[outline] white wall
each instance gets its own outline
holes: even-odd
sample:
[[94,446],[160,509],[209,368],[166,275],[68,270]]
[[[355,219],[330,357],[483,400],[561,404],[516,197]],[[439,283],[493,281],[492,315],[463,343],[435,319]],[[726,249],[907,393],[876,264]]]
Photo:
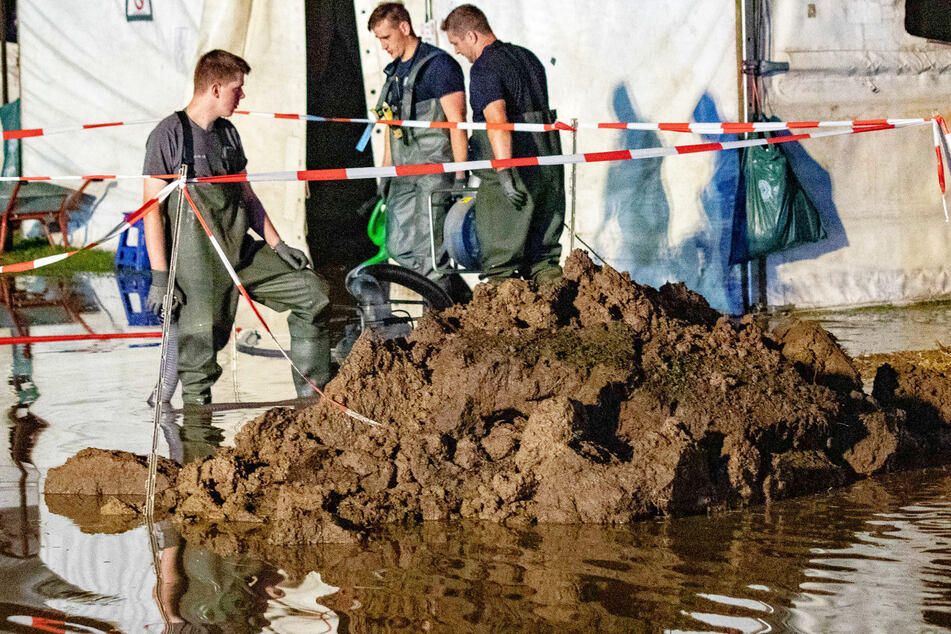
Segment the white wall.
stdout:
[[[933,141],[930,127],[813,141],[803,146],[817,163],[808,169],[820,191],[830,192],[834,208],[825,211],[838,221],[828,225],[831,245],[819,244],[769,258],[769,303],[805,306],[853,305],[911,301],[950,294],[951,226],[945,223],[936,173]],[[769,102],[779,118],[841,119],[891,117],[925,117],[948,112],[945,96],[951,91],[951,45],[931,42],[904,33],[904,2],[900,0],[853,0],[847,3],[815,2],[815,17],[809,17],[808,4],[786,0],[773,3],[773,59],[790,62],[791,73],[774,78]]]

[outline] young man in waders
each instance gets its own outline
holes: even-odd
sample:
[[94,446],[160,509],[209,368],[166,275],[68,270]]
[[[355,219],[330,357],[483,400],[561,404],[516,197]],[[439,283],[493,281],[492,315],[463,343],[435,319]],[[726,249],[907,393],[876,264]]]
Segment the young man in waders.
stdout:
[[[441,49],[423,42],[415,35],[408,10],[401,3],[389,2],[378,5],[369,17],[368,28],[377,37],[383,50],[394,59],[384,70],[386,77],[376,109],[379,118],[433,121],[466,121],[464,76],[459,63]],[[392,258],[401,265],[435,281],[451,294],[467,294],[468,288],[458,276],[441,274],[433,269],[430,240],[429,201],[433,190],[465,187],[467,174],[461,172],[453,174],[442,173],[381,179],[380,193],[386,205],[386,248]],[[383,166],[465,161],[467,153],[466,130],[386,126]],[[434,225],[437,260],[441,266],[447,258],[441,235],[450,196],[438,193],[434,201]]]
[[[307,255],[283,242],[249,183],[188,184],[190,195],[251,297],[276,311],[291,311],[287,319],[291,338],[289,355],[301,371],[320,388],[329,380],[329,336],[326,329],[327,285],[310,267]],[[157,212],[144,216],[145,239],[153,273],[147,303],[149,309],[176,322],[178,355],[177,366],[185,406],[210,403],[211,389],[222,370],[215,357],[230,336],[239,293],[188,202],[184,201],[173,304],[163,307],[167,286],[172,233],[178,208],[179,189],[174,191]],[[243,96],[244,77],[251,69],[243,59],[223,50],[213,50],[200,57],[194,72],[194,95],[186,108],[160,121],[147,140],[143,174],[176,174],[186,164],[190,178],[244,173],[247,162],[237,130],[225,118],[233,114]],[[144,201],[153,198],[167,182],[149,177],[144,184]],[[312,395],[314,389],[292,370],[295,388],[299,397]],[[248,230],[254,231],[263,241],[253,239]]]
[[[559,262],[561,251],[560,241],[565,211],[564,168],[559,166],[534,166],[478,171],[481,181],[475,204],[475,220],[483,255],[483,277],[496,280],[519,276],[541,283],[561,278],[562,271]],[[546,73],[538,58],[528,49],[498,40],[492,31],[483,12],[474,6],[466,3],[448,14],[441,26],[455,50],[470,62],[470,103],[475,122],[555,123],[555,112],[549,109]],[[558,131],[535,133],[490,130],[473,132],[470,142],[470,160],[502,159],[562,154]]]

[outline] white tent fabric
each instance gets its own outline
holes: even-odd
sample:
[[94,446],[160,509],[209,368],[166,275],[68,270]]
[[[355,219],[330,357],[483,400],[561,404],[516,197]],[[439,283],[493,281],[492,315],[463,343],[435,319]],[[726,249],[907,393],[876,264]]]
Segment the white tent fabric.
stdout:
[[[21,60],[22,118],[23,127],[53,127],[112,121],[162,118],[183,105],[182,96],[193,66],[201,3],[181,0],[153,4],[154,20],[126,22],[124,0],[90,0],[79,3],[52,3],[35,0],[22,0],[17,4]],[[151,127],[145,124],[26,139],[22,143],[22,166],[24,175],[141,173],[144,144]],[[122,218],[121,213],[134,210],[142,203],[142,184],[137,181],[105,181],[86,190],[102,198],[90,222],[73,234],[73,240],[80,243],[97,239]]]
[[[242,102],[241,109],[260,112],[305,112],[307,100],[306,89],[306,46],[304,30],[304,6],[302,2],[275,3],[259,0],[205,0],[199,32],[199,53],[221,47],[244,57],[253,69],[247,77],[244,90],[247,96]],[[238,127],[249,161],[248,172],[293,171],[304,169],[306,146],[305,123],[299,121],[262,119],[235,115],[231,121]],[[300,182],[283,183],[257,183],[254,188],[285,241],[300,246],[306,245],[304,215],[305,184]]]
[[[812,142],[803,146],[810,156],[801,169],[823,200],[830,240],[769,257],[769,303],[803,306],[859,305],[920,300],[950,294],[951,227],[945,221],[936,174],[934,148],[930,129],[920,128]],[[812,118],[927,117],[947,107],[941,96],[951,91],[951,48],[906,34],[903,29],[904,1],[861,0],[856,2],[816,4],[813,18],[804,3],[772,2],[773,59],[790,62],[791,73],[774,78],[768,104],[779,118]]]
[[[123,0],[52,3],[22,0],[19,5],[24,126],[34,127],[163,116],[184,104],[197,51],[221,45],[243,53],[252,66],[245,105],[250,110],[303,112],[307,100],[303,3],[210,0],[155,2],[152,22],[125,22]],[[729,0],[684,0],[662,3],[580,0],[479,1],[500,38],[530,47],[546,65],[552,102],[563,120],[602,121],[738,120],[740,109],[737,70],[737,2]],[[929,131],[920,129],[810,141],[794,152],[800,176],[818,203],[830,237],[826,241],[768,257],[769,303],[812,307],[912,301],[951,293],[947,261],[949,229],[941,212]],[[741,305],[738,268],[727,265],[737,169],[736,152],[578,167],[576,233],[609,263],[652,285],[680,279],[707,296],[715,307],[736,312]],[[951,49],[904,34],[902,0],[867,0],[809,7],[789,0],[771,0],[771,59],[791,62],[791,73],[769,79],[769,110],[781,118],[798,119],[928,116],[937,105],[934,96],[947,92]],[[31,174],[138,171],[147,127],[139,126],[24,140],[24,173]],[[250,172],[303,168],[305,150],[303,123],[234,117],[248,148]],[[282,232],[291,242],[303,243],[303,183],[279,183],[257,188]],[[101,205],[73,239],[91,240],[139,203],[138,183],[96,185]],[[585,130],[577,136],[579,152],[698,142],[696,135]],[[387,58],[364,25],[377,0],[354,0],[368,105],[374,105]],[[432,18],[438,23],[460,0],[434,0]],[[407,4],[421,32],[425,0],[407,0]],[[566,152],[572,139],[563,132]]]
[[[563,121],[576,116],[583,121],[686,121],[738,120],[740,108],[737,84],[736,3],[723,0],[644,3],[553,0],[513,3],[485,0],[479,2],[499,38],[529,47],[546,65],[552,102]],[[818,204],[830,236],[827,240],[768,258],[768,303],[812,307],[913,301],[951,292],[947,265],[949,228],[944,222],[937,186],[930,129],[917,129],[811,141],[792,151],[800,177]],[[736,311],[742,306],[737,267],[728,265],[737,154],[675,156],[662,160],[578,166],[577,223],[579,235],[613,266],[629,271],[636,280],[654,285],[677,279],[705,295],[717,309]],[[792,72],[769,80],[772,111],[782,119],[800,120],[930,116],[947,88],[951,49],[904,33],[902,0],[862,0],[819,7],[812,18],[807,5],[787,0],[771,0],[772,60],[791,62]],[[579,152],[698,142],[691,135],[582,131]],[[375,102],[386,58],[370,33],[360,30],[369,104]],[[433,18],[440,21],[460,0],[435,1]],[[356,0],[361,29],[375,0]],[[423,22],[424,1],[406,2],[417,25]],[[449,48],[442,32],[439,44]]]
[[[226,48],[247,58],[253,69],[246,82],[244,108],[302,112],[306,103],[303,3],[276,4],[262,1],[182,0],[154,3],[152,21],[125,21],[125,0],[88,0],[81,3],[57,3],[23,0],[18,5],[21,54],[22,113],[24,127],[53,127],[121,120],[160,119],[185,105],[191,94],[192,70],[199,54],[215,47]],[[27,175],[140,173],[145,141],[152,125],[137,125],[27,139],[23,141],[23,173]],[[248,171],[301,170],[304,159],[304,127],[302,123],[260,121],[234,116],[249,157]],[[134,210],[141,204],[141,185],[138,181],[104,182],[88,189],[100,199],[91,218],[71,235],[78,244],[97,239],[121,219],[121,213]],[[282,236],[290,243],[303,244],[303,185],[298,183],[257,188]]]

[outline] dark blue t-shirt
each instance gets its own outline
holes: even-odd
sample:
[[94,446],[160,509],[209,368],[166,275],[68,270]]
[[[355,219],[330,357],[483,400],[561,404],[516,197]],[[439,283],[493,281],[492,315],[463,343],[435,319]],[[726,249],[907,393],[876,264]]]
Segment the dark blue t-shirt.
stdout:
[[500,41],[496,41],[485,47],[470,69],[470,102],[474,122],[485,122],[484,110],[487,105],[502,98],[506,105],[506,114],[509,121],[518,121],[520,113],[548,110],[547,81],[544,67],[535,55],[526,48]]
[[[441,53],[431,59],[417,76],[414,89],[416,103],[430,99],[443,97],[453,92],[465,92],[464,77],[460,64],[447,53]],[[422,47],[421,42],[413,58],[407,61],[398,61],[395,74],[399,79],[399,85],[394,84],[391,88],[387,101],[392,105],[401,104],[402,88]],[[408,118],[412,113],[400,113],[400,118]]]

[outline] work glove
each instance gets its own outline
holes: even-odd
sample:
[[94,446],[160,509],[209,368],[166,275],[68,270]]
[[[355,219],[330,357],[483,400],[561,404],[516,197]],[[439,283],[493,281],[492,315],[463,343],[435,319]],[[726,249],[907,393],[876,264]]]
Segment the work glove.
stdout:
[[382,177],[378,183],[377,192],[384,202],[386,202],[388,195],[392,182],[392,177]]
[[166,310],[163,306],[167,290],[169,274],[168,271],[156,270],[151,270],[151,283],[146,301],[146,309],[162,319],[167,315],[173,315],[177,312],[184,302],[184,296],[180,289],[176,286],[173,293],[170,307]]
[[527,193],[519,189],[516,183],[516,176],[514,168],[505,168],[497,172],[505,196],[514,207],[518,211],[526,204],[528,197]]
[[273,249],[282,260],[296,270],[301,270],[309,266],[309,261],[307,256],[302,250],[289,246],[282,239]]

